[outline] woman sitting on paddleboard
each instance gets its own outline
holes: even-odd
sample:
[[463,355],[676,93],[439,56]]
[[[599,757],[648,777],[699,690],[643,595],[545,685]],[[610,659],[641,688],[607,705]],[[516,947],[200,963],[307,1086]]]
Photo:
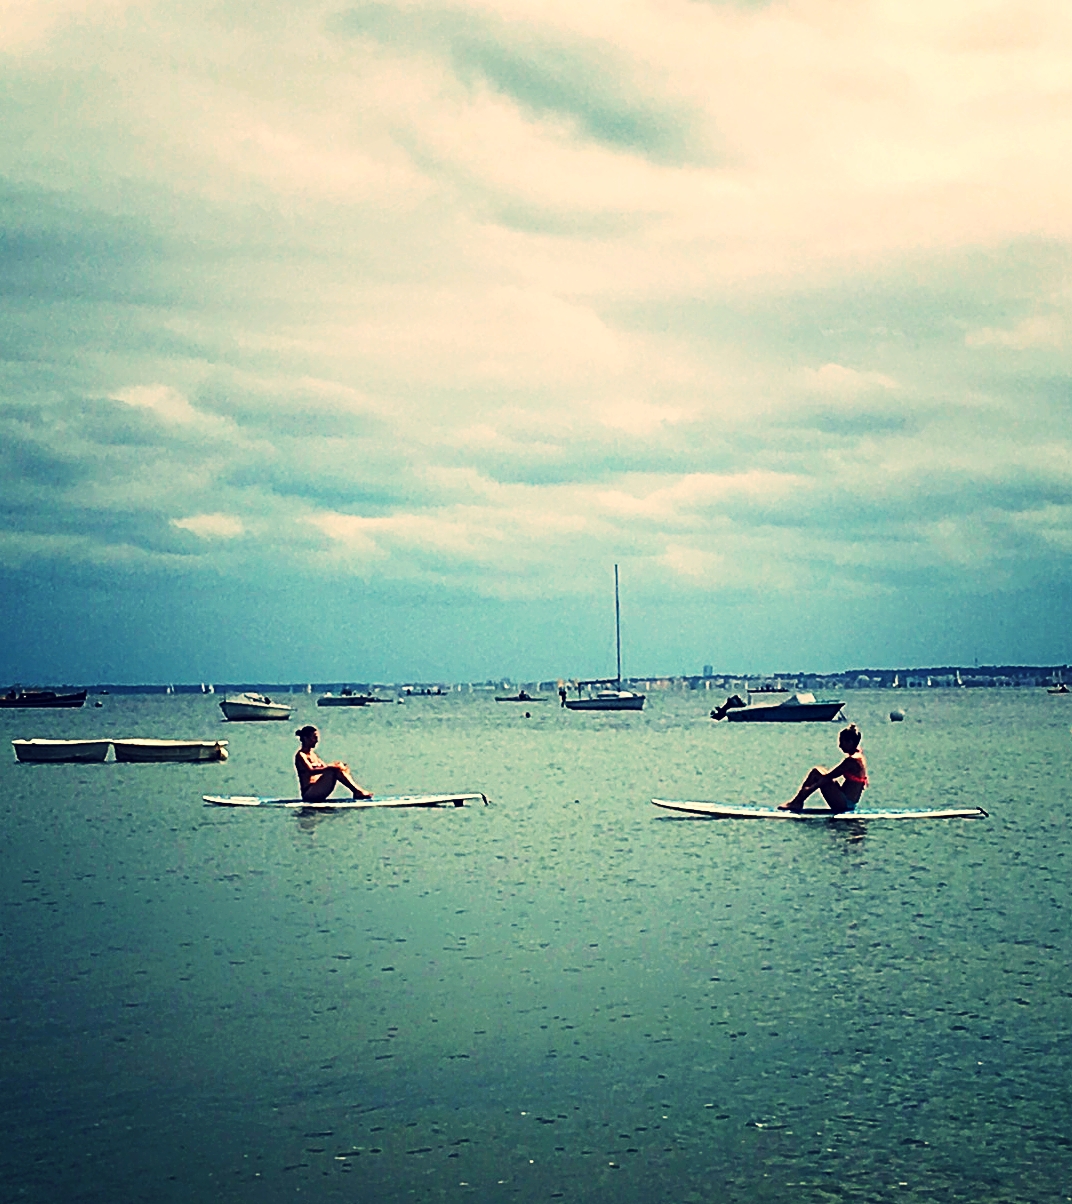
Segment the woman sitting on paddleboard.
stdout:
[[325,763],[314,750],[319,738],[318,729],[311,724],[296,730],[295,735],[301,740],[301,747],[295,756],[295,766],[299,780],[301,797],[305,802],[324,801],[329,797],[338,783],[350,790],[354,799],[371,799],[373,795],[353,780],[348,766],[341,762]]
[[854,723],[840,732],[838,742],[841,749],[846,755],[839,765],[830,770],[820,766],[811,769],[795,796],[777,809],[797,812],[802,811],[807,797],[818,789],[833,813],[850,812],[854,810],[868,782],[865,758],[859,750],[862,738],[860,730]]

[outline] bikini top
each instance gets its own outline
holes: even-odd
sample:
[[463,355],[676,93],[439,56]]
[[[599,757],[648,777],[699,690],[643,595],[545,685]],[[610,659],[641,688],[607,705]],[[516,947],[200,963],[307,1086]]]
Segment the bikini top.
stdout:
[[856,762],[858,766],[857,772],[846,771],[843,776],[846,782],[850,781],[858,783],[866,788],[868,781],[866,765],[861,754],[855,754],[849,759]]

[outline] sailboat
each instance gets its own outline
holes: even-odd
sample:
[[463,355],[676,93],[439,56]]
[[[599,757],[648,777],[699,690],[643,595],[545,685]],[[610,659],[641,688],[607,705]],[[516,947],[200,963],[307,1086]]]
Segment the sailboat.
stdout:
[[[573,700],[563,696],[562,703],[567,709],[578,711],[639,711],[644,707],[645,695],[621,687],[620,603],[619,598],[619,581],[618,564],[615,568],[615,604],[617,673],[615,679],[591,679],[574,683],[579,696]],[[608,687],[592,692],[598,686]]]

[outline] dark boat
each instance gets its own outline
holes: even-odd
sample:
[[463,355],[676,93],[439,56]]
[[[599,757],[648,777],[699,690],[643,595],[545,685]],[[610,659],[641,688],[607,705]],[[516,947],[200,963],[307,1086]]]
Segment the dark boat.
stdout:
[[495,696],[495,702],[541,702],[546,700],[544,697],[532,696],[523,690],[519,690],[518,695],[508,696]]
[[16,685],[0,698],[0,708],[53,708],[66,707],[71,708],[84,706],[87,696],[87,690],[66,694],[58,694],[54,691],[42,690],[24,690]]

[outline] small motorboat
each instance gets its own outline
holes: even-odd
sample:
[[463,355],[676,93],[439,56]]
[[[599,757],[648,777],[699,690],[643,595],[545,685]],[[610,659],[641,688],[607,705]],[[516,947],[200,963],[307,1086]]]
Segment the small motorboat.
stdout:
[[317,705],[322,707],[331,706],[340,706],[359,707],[364,706],[376,700],[370,696],[357,694],[348,688],[343,688],[337,696],[329,691],[317,699]]
[[521,689],[516,695],[508,696],[495,696],[495,702],[542,702],[547,700],[543,697],[529,695],[525,690]]
[[219,705],[226,719],[233,721],[288,720],[293,709],[288,705],[274,702],[266,695],[250,692],[226,697]]
[[18,762],[44,763],[73,762],[87,763],[105,761],[111,741],[107,739],[93,740],[32,739],[28,740],[13,740],[12,743]]
[[1062,695],[1070,693],[1068,685],[1064,683],[1061,683],[1056,686],[1048,689],[1048,693],[1052,695]]
[[736,695],[710,714],[712,718],[718,720],[726,718],[734,722],[782,722],[827,721],[837,718],[841,713],[843,702],[839,700],[817,700],[811,692],[798,692],[781,702],[774,704],[741,705],[741,701]]
[[23,708],[32,707],[41,708],[82,707],[87,699],[87,690],[82,690],[74,693],[62,694],[47,690],[27,690],[14,685],[6,694],[0,695],[0,707],[11,708]]
[[196,741],[146,738],[140,739],[112,740],[116,762],[193,762],[222,761],[227,759],[227,741]]

